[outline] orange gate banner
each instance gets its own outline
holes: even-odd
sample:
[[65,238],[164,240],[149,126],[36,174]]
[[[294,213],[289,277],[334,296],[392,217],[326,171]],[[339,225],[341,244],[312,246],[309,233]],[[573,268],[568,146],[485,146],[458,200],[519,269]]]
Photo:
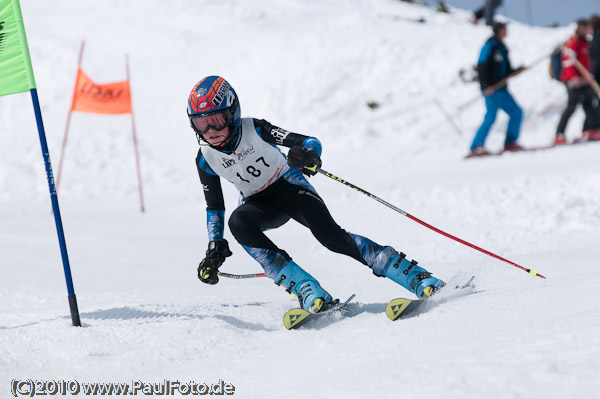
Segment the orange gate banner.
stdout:
[[132,110],[129,81],[128,80],[105,84],[95,84],[79,67],[78,71],[71,110],[91,113],[108,114],[132,114]]

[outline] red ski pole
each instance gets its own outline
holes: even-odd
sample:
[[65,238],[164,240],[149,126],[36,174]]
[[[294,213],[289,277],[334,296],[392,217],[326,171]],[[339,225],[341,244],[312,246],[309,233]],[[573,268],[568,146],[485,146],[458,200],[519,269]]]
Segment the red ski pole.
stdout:
[[239,274],[233,274],[221,272],[219,270],[218,275],[218,276],[223,277],[225,277],[233,279],[244,279],[262,277],[267,277],[265,273],[256,273],[237,275]]
[[535,277],[539,277],[545,279],[543,275],[539,274],[537,270],[529,269],[486,250],[461,239],[445,232],[413,216],[399,208],[368,192],[347,181],[340,178],[320,168],[316,168],[316,171],[357,191],[377,201],[401,214],[418,223],[436,232],[454,240],[488,255],[505,262],[525,271]]

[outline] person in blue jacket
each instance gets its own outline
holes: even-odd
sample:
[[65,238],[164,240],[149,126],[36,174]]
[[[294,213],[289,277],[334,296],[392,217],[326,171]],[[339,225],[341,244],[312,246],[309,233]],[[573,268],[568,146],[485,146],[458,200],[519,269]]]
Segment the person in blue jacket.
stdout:
[[489,151],[484,147],[485,141],[500,109],[504,111],[509,115],[509,119],[504,146],[504,151],[516,151],[524,149],[517,142],[521,125],[523,112],[508,90],[506,82],[507,77],[523,71],[525,67],[513,69],[508,56],[508,50],[503,42],[507,34],[507,28],[505,22],[495,22],[492,27],[494,35],[488,39],[481,50],[477,66],[477,70],[481,89],[485,100],[486,112],[483,122],[477,131],[472,142],[468,156],[471,157],[489,155]]
[[[336,302],[314,277],[294,262],[287,252],[281,249],[264,234],[265,230],[279,227],[292,219],[307,227],[319,242],[331,251],[349,256],[369,267],[376,276],[387,277],[421,298],[428,297],[446,284],[391,247],[380,245],[365,237],[344,231],[332,218],[323,200],[304,175],[313,176],[321,163],[321,142],[315,138],[291,132],[275,126],[264,120],[241,117],[239,98],[231,86],[223,77],[209,76],[198,82],[189,94],[187,115],[200,145],[196,160],[196,164],[207,205],[208,249],[197,270],[199,279],[206,284],[218,284],[218,270],[227,257],[232,255],[224,235],[225,208],[220,176],[234,185],[241,194],[240,205],[232,212],[228,223],[230,232],[241,245],[264,269],[265,274],[298,298],[301,308],[313,313],[326,309]],[[278,146],[290,147],[286,158]]]

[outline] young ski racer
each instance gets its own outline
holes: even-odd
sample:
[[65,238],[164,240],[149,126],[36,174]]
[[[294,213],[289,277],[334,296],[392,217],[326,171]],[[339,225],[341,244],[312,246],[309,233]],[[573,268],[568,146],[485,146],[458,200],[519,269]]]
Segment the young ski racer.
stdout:
[[[232,253],[224,236],[225,207],[221,186],[221,177],[235,185],[241,195],[240,204],[232,213],[228,222],[231,233],[241,245],[264,269],[265,274],[288,292],[297,295],[301,309],[314,313],[327,309],[336,302],[314,277],[294,262],[290,255],[275,245],[263,232],[281,226],[292,219],[307,227],[319,242],[331,251],[349,256],[372,269],[376,276],[389,278],[422,299],[428,297],[446,284],[390,246],[382,246],[365,237],[345,231],[334,221],[322,199],[303,175],[313,176],[321,164],[321,144],[318,139],[291,132],[272,125],[268,121],[251,118],[241,118],[239,99],[231,85],[221,77],[210,76],[198,81],[189,94],[187,113],[200,145],[196,165],[203,188],[207,205],[208,249],[198,268],[198,278],[206,284],[218,284],[218,269]],[[287,159],[278,146],[289,147]]]

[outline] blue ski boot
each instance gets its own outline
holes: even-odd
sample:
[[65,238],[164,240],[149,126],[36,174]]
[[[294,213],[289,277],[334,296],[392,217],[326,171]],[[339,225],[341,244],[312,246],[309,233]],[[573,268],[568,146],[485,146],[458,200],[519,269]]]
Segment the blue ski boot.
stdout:
[[436,278],[424,269],[418,266],[416,260],[408,261],[405,254],[401,253],[393,259],[385,274],[385,276],[404,287],[408,290],[416,294],[418,298],[423,299],[428,298],[445,285],[443,281]]
[[333,304],[332,297],[329,293],[327,293],[313,277],[301,268],[294,262],[290,260],[281,270],[275,278],[275,284],[285,286],[287,292],[297,296],[300,304],[301,308],[311,313],[317,313],[322,310],[326,309]]

